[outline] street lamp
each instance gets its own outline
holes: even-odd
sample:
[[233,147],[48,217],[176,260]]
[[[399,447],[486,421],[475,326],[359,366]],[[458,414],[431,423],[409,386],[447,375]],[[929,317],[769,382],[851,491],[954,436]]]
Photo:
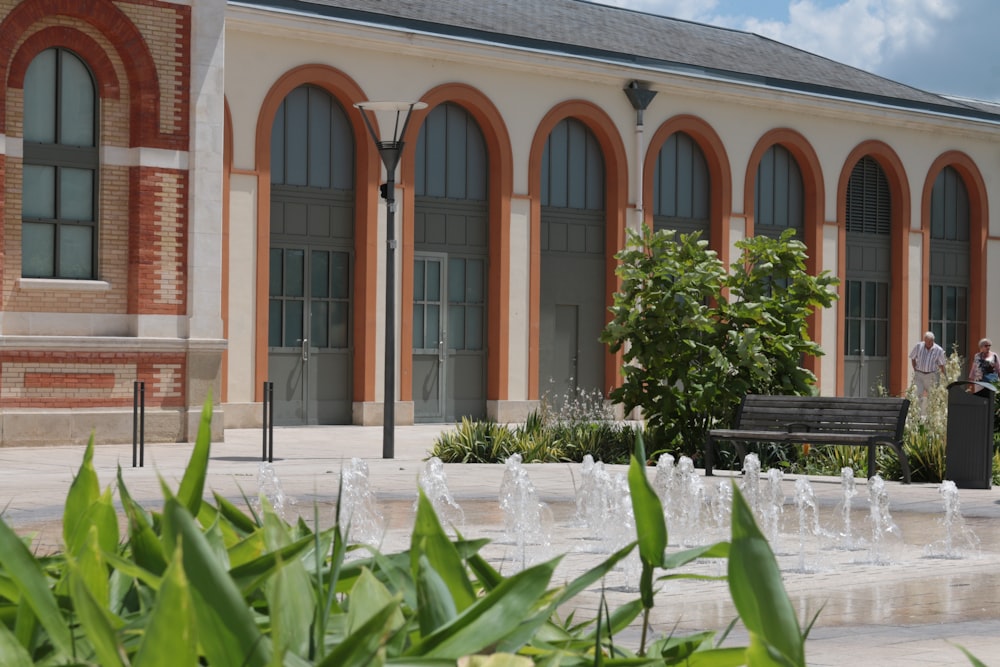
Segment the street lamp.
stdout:
[[[384,408],[383,413],[383,458],[394,459],[395,344],[395,252],[396,248],[395,231],[395,174],[404,146],[403,138],[412,110],[426,108],[426,102],[382,102],[372,101],[353,104],[359,110],[379,153],[386,171],[387,181],[382,192],[387,208],[386,258]],[[380,117],[387,121],[384,127],[392,126],[391,139],[380,139],[374,127]]]

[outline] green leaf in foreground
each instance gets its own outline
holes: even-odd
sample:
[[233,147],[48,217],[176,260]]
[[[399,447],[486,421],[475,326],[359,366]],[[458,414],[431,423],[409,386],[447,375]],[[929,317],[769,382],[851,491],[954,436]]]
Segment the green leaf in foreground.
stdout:
[[188,582],[183,572],[181,546],[177,546],[170,565],[164,574],[156,604],[152,611],[137,653],[133,662],[134,667],[195,667],[198,663],[195,617]]
[[635,454],[631,457],[628,475],[628,481],[636,527],[642,570],[640,582],[640,593],[645,608],[650,608],[654,605],[652,584],[654,568],[662,565],[668,539],[664,512],[659,498],[649,482],[645,472],[645,452],[641,435],[636,435]]
[[28,653],[18,642],[16,638],[7,628],[4,624],[0,623],[0,663],[6,667],[33,667],[34,663]]
[[56,649],[65,655],[72,655],[72,640],[70,631],[60,612],[56,599],[40,566],[21,540],[5,522],[0,521],[0,566],[8,574],[21,593],[21,602],[26,604],[42,626]]
[[450,623],[411,647],[407,654],[457,659],[462,656],[478,653],[487,647],[494,645],[516,630],[523,619],[528,618],[538,603],[547,593],[546,589],[560,558],[534,566],[506,579],[486,596],[478,599]]
[[768,543],[756,524],[750,509],[738,487],[734,486],[732,516],[732,536],[728,566],[729,587],[736,608],[750,635],[750,647],[747,652],[753,665],[782,665],[805,667],[804,638],[793,607],[784,588],[779,568]]
[[211,445],[211,424],[213,408],[211,395],[209,395],[203,405],[202,414],[194,447],[177,495],[178,499],[187,507],[192,516],[198,516],[200,506],[205,485]]
[[164,507],[164,534],[168,549],[174,552],[178,543],[182,543],[183,570],[193,593],[195,616],[198,622],[200,642],[208,662],[215,667],[264,667],[270,663],[270,644],[260,633],[252,613],[236,585],[216,557],[212,547],[187,509],[175,498],[168,498]]

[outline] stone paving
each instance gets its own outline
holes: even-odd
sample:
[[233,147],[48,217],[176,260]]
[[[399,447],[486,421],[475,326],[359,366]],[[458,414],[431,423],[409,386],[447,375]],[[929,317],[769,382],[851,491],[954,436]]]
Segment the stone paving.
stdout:
[[[887,540],[882,556],[875,558],[870,548],[834,549],[835,538],[799,540],[794,477],[788,474],[782,481],[785,497],[779,539],[773,544],[790,598],[804,622],[819,613],[806,645],[809,665],[968,665],[957,645],[965,647],[986,664],[1000,664],[1000,496],[999,490],[959,490],[963,523],[979,541],[979,550],[960,550],[955,558],[928,557],[928,545],[937,545],[947,536],[940,485],[886,483],[890,512],[902,538]],[[340,470],[354,456],[366,461],[372,488],[386,525],[380,541],[386,550],[404,548],[412,521],[417,479],[440,425],[421,425],[396,428],[394,459],[382,459],[382,428],[344,426],[275,429],[273,470],[287,496],[295,502],[285,510],[312,518],[314,505],[331,524]],[[504,532],[504,517],[498,503],[504,465],[445,465],[449,489],[464,512],[463,535],[493,540],[483,553],[503,571],[513,571],[526,562],[566,553],[556,577],[569,578],[600,561],[608,549],[576,519],[575,491],[581,480],[580,464],[533,464],[524,466],[540,498],[551,511],[552,546],[519,546]],[[80,463],[83,447],[0,448],[0,512],[19,532],[35,534],[35,549],[59,549],[59,522],[67,489]],[[96,449],[94,462],[103,486],[112,485],[119,464],[131,494],[150,508],[161,504],[160,476],[176,489],[191,449],[189,444],[147,444],[142,467],[132,467],[132,445],[103,445]],[[724,582],[680,581],[663,584],[652,620],[657,633],[721,630],[736,616]],[[237,502],[256,494],[261,473],[262,440],[260,430],[229,430],[224,442],[214,443],[207,487]],[[839,478],[809,477],[825,530],[841,519],[842,488]],[[608,575],[604,587],[611,606],[635,597],[633,572],[627,566]],[[857,479],[857,495],[852,502],[852,523],[860,541],[869,530],[867,481]],[[601,590],[586,591],[575,602],[578,617],[596,610]],[[735,476],[722,471],[714,478],[702,478],[707,490]],[[745,632],[737,625],[726,644],[745,643]],[[721,574],[720,565],[707,563],[696,566],[705,574]],[[624,644],[635,645],[634,633],[625,633]]]

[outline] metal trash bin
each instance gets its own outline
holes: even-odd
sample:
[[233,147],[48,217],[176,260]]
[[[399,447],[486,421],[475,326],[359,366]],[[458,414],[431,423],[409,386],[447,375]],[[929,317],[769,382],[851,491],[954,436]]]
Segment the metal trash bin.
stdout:
[[953,481],[958,488],[991,489],[994,433],[994,396],[997,389],[989,382],[955,381],[948,385],[948,403],[946,457],[946,479]]

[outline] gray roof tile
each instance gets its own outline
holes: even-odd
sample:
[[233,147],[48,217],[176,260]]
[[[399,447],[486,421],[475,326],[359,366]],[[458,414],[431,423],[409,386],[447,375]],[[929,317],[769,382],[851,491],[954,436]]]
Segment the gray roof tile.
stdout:
[[675,71],[693,71],[781,88],[1000,121],[1000,108],[994,105],[946,97],[923,91],[755,34],[578,0],[229,0],[234,4],[286,9],[434,33],[478,39],[499,44],[535,48],[571,55],[581,55]]

